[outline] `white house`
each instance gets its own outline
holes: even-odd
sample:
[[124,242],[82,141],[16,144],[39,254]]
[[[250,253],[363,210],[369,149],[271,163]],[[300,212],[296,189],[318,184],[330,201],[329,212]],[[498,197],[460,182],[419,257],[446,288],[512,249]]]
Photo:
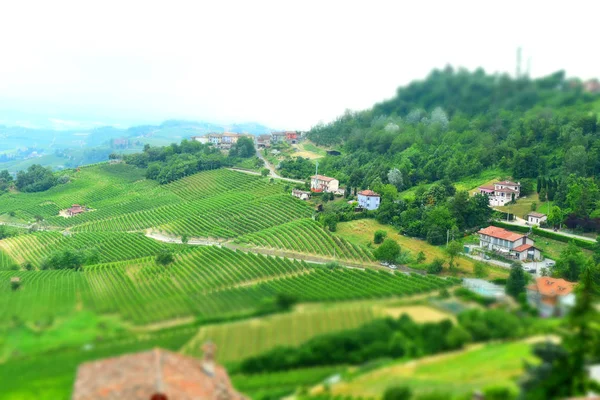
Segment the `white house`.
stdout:
[[336,192],[339,188],[339,182],[337,179],[320,175],[312,175],[311,178],[311,191],[316,192]]
[[489,206],[503,206],[507,203],[515,199],[519,198],[520,192],[520,182],[515,183],[510,181],[502,181],[496,183],[492,186],[480,186],[478,191],[482,194],[488,195],[489,199]]
[[499,227],[490,226],[479,231],[480,243],[481,248],[498,252],[522,261],[525,260],[537,260],[541,259],[541,252],[534,245],[534,241],[530,238],[522,234],[511,232]]
[[375,210],[379,208],[380,202],[380,195],[371,190],[365,190],[358,192],[358,203],[360,207],[369,210]]
[[527,216],[527,220],[530,225],[539,225],[544,222],[547,221],[547,217],[545,214],[541,213],[534,212],[530,212]]

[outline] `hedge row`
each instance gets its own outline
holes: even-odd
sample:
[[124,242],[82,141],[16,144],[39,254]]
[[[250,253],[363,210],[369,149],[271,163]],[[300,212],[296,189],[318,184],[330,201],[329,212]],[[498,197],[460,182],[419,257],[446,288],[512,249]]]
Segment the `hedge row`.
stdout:
[[[549,231],[535,227],[533,227],[532,232],[537,235],[543,237],[567,243],[573,242],[579,247],[591,250],[595,250],[596,243],[576,238],[568,237],[555,232]],[[530,228],[526,226],[521,226],[509,224],[499,221],[492,221],[492,225],[510,230],[524,233],[528,233]]]

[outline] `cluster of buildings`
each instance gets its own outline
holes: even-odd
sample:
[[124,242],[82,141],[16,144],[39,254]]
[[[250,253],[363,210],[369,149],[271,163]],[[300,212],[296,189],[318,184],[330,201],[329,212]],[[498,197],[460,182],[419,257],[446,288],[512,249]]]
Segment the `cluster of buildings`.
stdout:
[[[292,190],[292,195],[303,200],[307,200],[311,198],[311,193],[331,193],[342,196],[345,195],[345,191],[346,189],[339,186],[339,180],[322,175],[317,174],[312,176],[311,175],[310,192],[300,190],[296,189]],[[379,208],[380,202],[380,195],[372,190],[363,190],[357,193],[358,205],[360,209],[375,210]]]
[[485,185],[478,188],[480,193],[488,196],[490,206],[503,206],[510,202],[519,198],[520,194],[520,182],[502,181],[489,186]]
[[228,132],[223,133],[210,133],[205,135],[199,136],[193,136],[192,139],[203,144],[212,143],[216,147],[222,149],[228,149],[240,139],[238,138],[245,137],[250,138],[254,143],[255,139],[255,136],[250,134],[243,134]]
[[218,133],[211,133],[199,136],[192,136],[192,140],[194,140],[204,144],[211,143],[216,147],[222,149],[229,149],[231,145],[236,143],[239,138],[244,137],[250,138],[258,148],[267,148],[273,145],[283,143],[296,144],[299,139],[299,134],[295,131],[283,131],[279,132],[273,132],[270,134],[260,135],[256,136],[251,134],[243,134],[230,132]]

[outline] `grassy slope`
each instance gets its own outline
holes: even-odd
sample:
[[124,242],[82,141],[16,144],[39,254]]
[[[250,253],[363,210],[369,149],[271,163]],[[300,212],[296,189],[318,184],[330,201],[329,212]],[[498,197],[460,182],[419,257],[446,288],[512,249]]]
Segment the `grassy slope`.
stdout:
[[394,385],[408,385],[417,393],[424,393],[433,391],[450,392],[455,395],[468,393],[474,390],[494,386],[503,386],[516,389],[515,380],[522,372],[524,359],[531,362],[533,358],[530,352],[531,345],[526,342],[522,342],[482,345],[476,345],[466,350],[452,353],[429,357],[419,360],[390,365],[358,376],[350,381],[338,384],[332,388],[332,392],[337,395],[347,395],[380,398],[387,387]]
[[307,304],[296,307],[292,312],[236,322],[203,326],[199,330],[197,335],[183,347],[182,351],[188,355],[201,355],[200,347],[207,339],[215,342],[219,348],[219,359],[224,362],[234,362],[266,351],[278,346],[296,346],[318,335],[357,327],[374,319],[388,316],[395,317],[405,313],[409,315],[417,322],[438,321],[444,319],[452,319],[452,316],[426,306],[397,306],[397,300],[386,300],[360,301],[347,303],[317,304]]
[[[374,232],[378,230],[384,230],[388,232],[388,237],[397,241],[403,250],[408,250],[415,256],[420,250],[426,254],[426,262],[430,262],[437,257],[446,259],[447,256],[441,247],[433,246],[422,240],[408,237],[399,234],[391,226],[383,225],[372,219],[362,219],[348,222],[339,223],[337,227],[337,234],[350,241],[358,245],[364,245],[373,241]],[[474,261],[468,258],[463,257],[458,260],[457,265],[464,273],[468,274],[473,273]],[[490,268],[490,273],[489,278],[500,277],[505,277],[509,274],[501,270]]]

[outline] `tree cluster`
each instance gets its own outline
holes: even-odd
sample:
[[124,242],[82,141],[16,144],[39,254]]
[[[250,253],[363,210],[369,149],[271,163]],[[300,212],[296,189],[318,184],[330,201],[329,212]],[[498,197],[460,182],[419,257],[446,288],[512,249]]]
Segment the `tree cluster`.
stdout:
[[201,171],[221,168],[223,166],[231,166],[236,162],[234,157],[228,158],[219,150],[215,148],[210,144],[202,144],[196,141],[183,140],[179,145],[174,143],[168,146],[160,147],[153,147],[145,145],[143,152],[123,156],[123,160],[128,164],[143,168],[147,168],[146,173],[146,177],[164,184],[174,181]]
[[33,164],[25,171],[18,171],[15,185],[21,192],[38,192],[47,190],[54,186],[58,183],[57,177],[55,176],[50,168],[45,168],[38,164]]
[[460,348],[473,340],[505,339],[517,337],[521,332],[518,318],[501,310],[484,311],[474,310],[459,314],[459,324],[454,325],[448,320],[435,323],[416,324],[406,314],[396,319],[386,319],[376,320],[356,329],[316,337],[297,347],[278,347],[261,355],[245,359],[239,367],[245,373],[254,373],[326,365],[360,364],[373,359],[385,357],[417,357]]

